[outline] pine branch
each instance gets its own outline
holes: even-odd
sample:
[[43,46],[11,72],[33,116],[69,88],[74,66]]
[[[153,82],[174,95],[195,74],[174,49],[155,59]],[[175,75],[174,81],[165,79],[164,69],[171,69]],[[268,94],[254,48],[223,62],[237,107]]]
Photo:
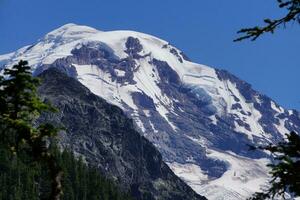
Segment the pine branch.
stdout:
[[280,27],[281,26],[286,27],[286,24],[292,22],[296,22],[300,24],[300,0],[286,0],[288,1],[281,0],[277,0],[279,8],[283,8],[288,10],[287,14],[283,17],[278,19],[265,19],[264,21],[265,25],[263,26],[257,26],[250,28],[244,28],[240,30],[236,33],[241,34],[243,35],[234,40],[234,42],[242,41],[246,39],[251,39],[249,40],[254,41],[261,36],[266,33],[274,33],[276,29]]

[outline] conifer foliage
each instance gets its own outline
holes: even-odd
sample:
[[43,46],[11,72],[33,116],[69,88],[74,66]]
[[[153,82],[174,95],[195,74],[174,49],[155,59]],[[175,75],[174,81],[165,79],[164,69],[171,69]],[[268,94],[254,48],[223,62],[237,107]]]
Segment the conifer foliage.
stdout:
[[112,182],[102,177],[96,169],[89,168],[80,160],[76,160],[73,154],[67,151],[61,152],[52,144],[59,129],[50,124],[46,123],[37,125],[35,122],[42,112],[54,112],[55,110],[52,106],[43,102],[37,95],[37,88],[39,85],[39,79],[32,76],[30,69],[26,61],[21,61],[12,67],[4,70],[4,76],[0,76],[0,200],[62,200],[109,200],[130,199],[128,195],[122,194]]
[[259,147],[260,149],[268,151],[274,155],[275,159],[274,163],[268,165],[271,169],[270,173],[272,177],[270,184],[270,188],[263,192],[258,192],[250,199],[253,200],[272,199],[275,197],[279,197],[284,199],[287,193],[296,197],[300,197],[300,136],[295,133],[294,131],[287,135],[287,141],[281,142],[279,144],[275,145],[270,144],[270,145],[263,147]]
[[274,33],[274,32],[278,27],[283,26],[285,27],[287,23],[294,22],[300,24],[300,0],[277,0],[278,5],[280,9],[284,9],[288,12],[282,17],[277,19],[264,19],[264,23],[266,23],[262,26],[257,26],[249,28],[244,28],[237,32],[241,34],[243,35],[234,40],[235,41],[241,41],[246,39],[250,39],[253,41],[255,40],[262,35],[266,33]]
[[[129,195],[120,191],[120,189],[110,180],[101,175],[97,169],[89,167],[80,159],[76,159],[74,155],[69,151],[65,150],[61,153],[56,147],[52,147],[52,154],[54,155],[62,169],[63,173],[62,184],[62,189],[63,193],[61,197],[62,200],[133,200]],[[49,175],[49,171],[46,164],[26,162],[29,156],[23,155],[18,157],[14,157],[11,161],[11,157],[7,155],[7,150],[2,147],[0,149],[0,200],[44,200],[48,199],[51,192],[51,179]]]
[[54,109],[49,105],[42,102],[37,94],[37,87],[39,84],[39,79],[32,77],[30,69],[27,61],[21,61],[10,69],[10,68],[5,69],[4,74],[7,78],[1,78],[0,86],[1,106],[0,120],[1,124],[0,130],[1,136],[1,145],[9,149],[13,156],[17,157],[24,153],[28,155],[28,158],[32,159],[32,162],[43,162],[47,163],[52,182],[51,185],[51,193],[49,199],[54,200],[59,200],[62,192],[61,185],[62,172],[55,159],[52,154],[48,150],[46,140],[56,135],[58,129],[50,124],[42,124],[37,127],[33,126],[34,120],[36,120],[43,111],[54,111]]

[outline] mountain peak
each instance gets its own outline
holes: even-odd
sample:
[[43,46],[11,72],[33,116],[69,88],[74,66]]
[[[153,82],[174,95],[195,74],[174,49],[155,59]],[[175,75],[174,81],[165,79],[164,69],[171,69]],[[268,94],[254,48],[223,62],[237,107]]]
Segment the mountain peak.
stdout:
[[[291,112],[279,106],[269,98],[252,89],[251,85],[223,70],[216,69],[189,61],[182,52],[165,41],[147,34],[131,31],[108,31],[102,32],[89,27],[73,24],[67,24],[47,34],[36,44],[22,48],[11,54],[0,57],[0,62],[10,66],[21,59],[27,60],[37,74],[51,67],[57,67],[79,81],[93,93],[103,98],[109,103],[119,106],[134,120],[144,136],[154,144],[174,171],[201,194],[214,195],[220,197],[227,193],[229,199],[245,199],[253,192],[258,190],[259,184],[255,188],[250,184],[254,182],[264,183],[267,177],[267,172],[264,168],[266,155],[261,152],[248,152],[248,144],[266,144],[283,139],[284,135],[292,130],[300,132],[300,120],[298,112]],[[231,188],[230,185],[240,185],[236,188]],[[232,184],[225,184],[230,180]],[[197,179],[190,178],[197,176]]]
[[43,39],[47,39],[62,38],[67,39],[65,38],[78,39],[90,36],[92,34],[96,34],[94,33],[102,32],[88,26],[79,25],[72,23],[68,23],[54,30],[47,34],[46,35]]
[[104,31],[100,31],[94,28],[87,26],[79,25],[72,23],[68,23],[50,32],[40,39],[35,44],[26,46],[10,54],[0,56],[0,62],[9,65],[16,63],[19,59],[28,60],[30,65],[35,69],[43,64],[51,64],[57,59],[72,55],[71,51],[83,45],[92,44],[106,46],[110,49],[113,49],[114,54],[121,59],[129,56],[126,52],[127,47],[125,46],[132,42],[140,43],[143,48],[140,53],[143,55],[150,54],[160,60],[167,61],[169,59],[182,62],[189,59],[180,51],[165,41],[161,39],[151,35],[134,31],[128,30]]

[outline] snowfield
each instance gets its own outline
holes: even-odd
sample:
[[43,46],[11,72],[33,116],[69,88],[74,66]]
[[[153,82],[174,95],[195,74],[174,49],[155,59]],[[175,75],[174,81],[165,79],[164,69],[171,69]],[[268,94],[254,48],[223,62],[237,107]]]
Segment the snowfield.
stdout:
[[[245,199],[255,192],[260,190],[268,181],[268,170],[266,165],[269,161],[266,155],[253,155],[247,152],[245,144],[265,144],[278,141],[283,138],[285,134],[293,130],[299,130],[300,121],[298,111],[286,110],[267,97],[253,90],[250,85],[230,74],[210,67],[192,62],[186,58],[180,50],[172,46],[168,42],[147,34],[130,31],[100,31],[90,27],[73,24],[67,24],[47,34],[35,44],[24,47],[14,52],[4,55],[0,55],[0,71],[3,67],[10,67],[21,59],[29,61],[34,74],[42,71],[59,59],[65,59],[57,65],[69,70],[74,69],[76,73],[75,77],[93,93],[103,98],[110,103],[119,106],[133,119],[143,135],[151,141],[158,149],[171,169],[197,192],[211,200],[236,200]],[[74,49],[79,51],[86,47],[98,53],[94,55],[85,50],[75,55]],[[212,171],[205,165],[208,161],[212,167]],[[130,44],[129,38],[133,38]]]

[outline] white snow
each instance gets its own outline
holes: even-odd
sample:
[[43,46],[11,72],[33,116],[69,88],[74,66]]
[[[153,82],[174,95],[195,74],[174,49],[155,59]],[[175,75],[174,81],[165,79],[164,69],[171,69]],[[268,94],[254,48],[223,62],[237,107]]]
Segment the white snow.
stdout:
[[158,133],[159,132],[155,127],[153,123],[149,120],[149,123],[154,133]]
[[293,110],[288,110],[289,115],[293,115],[294,114]]
[[[250,126],[250,130],[248,130],[242,126],[240,126],[236,123],[235,129],[237,132],[246,133],[250,139],[253,139],[253,136],[261,137],[263,138],[268,136],[269,135],[265,133],[262,126],[258,123],[258,121],[261,117],[261,113],[257,110],[254,108],[253,103],[246,103],[245,99],[240,93],[236,87],[236,85],[228,81],[226,81],[227,90],[230,93],[226,95],[231,98],[229,98],[226,102],[228,104],[227,108],[227,112],[233,114],[235,114],[240,119],[246,123]],[[231,109],[231,108],[234,103],[238,103],[241,105],[241,109],[238,110],[234,109],[236,110]],[[239,102],[235,102],[233,97],[231,96],[233,95],[239,99],[241,100]],[[250,116],[246,115],[244,115],[241,111],[252,114]]]
[[[105,98],[109,102],[124,108],[124,103],[134,110],[138,109],[132,100],[131,93],[142,91],[154,101],[157,112],[163,117],[174,130],[178,128],[168,119],[168,114],[173,111],[173,100],[169,99],[160,89],[157,84],[160,80],[155,66],[148,63],[153,57],[166,62],[177,72],[183,83],[188,86],[203,88],[212,98],[212,104],[216,107],[218,111],[217,115],[234,114],[241,120],[250,125],[250,131],[236,124],[236,131],[246,133],[251,140],[254,135],[262,138],[269,139],[261,126],[257,122],[261,115],[251,104],[247,104],[235,85],[229,81],[220,81],[214,69],[210,67],[190,62],[183,60],[183,63],[179,62],[178,58],[171,53],[168,48],[161,47],[169,43],[153,36],[132,31],[110,31],[104,32],[85,26],[81,26],[73,24],[68,24],[49,33],[36,44],[28,50],[29,46],[22,48],[15,52],[7,55],[0,56],[0,61],[4,62],[11,57],[11,60],[6,64],[11,64],[16,62],[20,59],[29,60],[34,69],[42,63],[49,64],[59,58],[65,57],[71,54],[72,49],[78,48],[83,44],[95,42],[101,42],[111,49],[116,56],[120,58],[124,58],[128,55],[124,52],[126,39],[130,36],[138,38],[143,48],[142,55],[150,54],[150,56],[139,60],[138,66],[140,66],[134,76],[135,85],[120,86],[116,83],[112,82],[109,75],[94,67],[83,67],[76,66],[79,75],[78,79],[94,93]],[[251,117],[241,114],[240,110],[231,110],[231,106],[236,103],[232,95],[238,96],[243,111],[252,113]],[[116,74],[121,77],[125,75],[125,72],[119,69],[115,69]],[[272,106],[274,110],[282,112],[282,108],[276,106],[272,101]],[[216,116],[211,116],[212,123],[217,124]]]
[[167,163],[174,173],[187,183],[194,189],[199,188],[197,187],[202,187],[203,183],[204,185],[208,179],[208,178],[198,165],[190,163],[181,164],[179,163],[174,162],[172,163]]
[[[205,196],[209,199],[216,200],[236,200],[245,199],[251,196],[254,192],[258,192],[269,180],[268,171],[267,165],[268,161],[267,159],[252,159],[237,155],[233,152],[229,151],[224,152],[210,147],[210,142],[205,139],[201,138],[199,139],[191,137],[187,137],[197,143],[203,147],[206,147],[207,151],[207,156],[214,159],[224,161],[227,165],[227,170],[220,178],[216,179],[208,177],[201,169],[201,166],[194,166],[194,168],[199,168],[199,170],[189,170],[190,168],[189,164],[186,166],[182,165],[170,164],[169,165],[176,175],[180,177],[192,187],[196,192]],[[200,181],[196,181],[191,177],[203,177]]]
[[193,190],[209,199],[216,200],[236,200],[245,199],[251,196],[255,192],[260,191],[262,187],[266,185],[268,181],[268,177],[266,164],[268,163],[268,159],[251,159],[237,155],[232,152],[222,152],[215,150],[209,150],[208,156],[215,159],[224,161],[228,164],[228,169],[220,178],[216,179],[211,178],[207,176],[205,172],[198,165],[190,163],[181,164],[177,163],[168,163],[168,164],[175,174],[191,186]]
[[284,109],[280,106],[278,106],[275,102],[271,101],[271,108],[277,112],[279,113],[283,113],[284,111]]
[[150,111],[151,110],[146,110],[144,109],[143,111],[146,117],[150,117],[151,116]]
[[217,125],[217,119],[215,115],[211,115],[213,116],[210,116],[210,120],[211,119],[213,124]]
[[[110,74],[104,72],[96,66],[90,65],[78,65],[74,64],[74,65],[78,74],[78,79],[81,83],[87,87],[95,94],[104,98],[109,102],[118,106],[125,109],[123,103],[124,103],[131,108],[137,112],[138,108],[134,103],[131,94],[133,92],[138,92],[142,91],[148,96],[152,98],[156,107],[156,109],[159,113],[169,124],[176,131],[176,127],[169,121],[168,116],[169,108],[172,107],[171,100],[165,95],[161,91],[154,80],[156,77],[149,76],[145,76],[145,74],[150,72],[153,66],[149,64],[142,65],[136,73],[134,77],[136,84],[134,85],[120,85],[116,82],[112,81]],[[136,121],[139,125],[142,124],[138,118],[137,114],[132,116]],[[142,130],[146,130],[143,127]]]
[[[235,84],[229,81],[223,81],[219,80],[216,73],[214,69],[205,66],[189,63],[185,63],[185,66],[181,68],[186,69],[186,73],[182,75],[182,80],[186,85],[190,85],[194,87],[203,88],[212,98],[213,105],[216,107],[218,111],[217,115],[221,115],[232,114],[236,115],[238,119],[240,119],[249,125],[251,130],[248,130],[241,126],[236,123],[236,131],[247,134],[249,139],[253,139],[253,135],[268,140],[268,134],[264,132],[263,128],[258,122],[262,114],[254,108],[253,103],[246,103],[245,99],[240,93]],[[242,109],[235,110],[231,109],[232,106],[237,103],[239,103]],[[216,116],[211,116],[212,123],[217,124]],[[250,117],[240,112],[251,113]],[[239,102],[235,100],[234,96],[240,100]]]
[[[49,33],[32,46],[26,46],[12,53],[0,56],[0,67],[4,64],[10,66],[21,59],[29,61],[33,71],[43,64],[51,64],[57,59],[71,55],[71,51],[76,48],[80,48],[84,44],[101,43],[113,52],[117,58],[122,59],[128,56],[125,52],[125,42],[129,36],[138,38],[143,48],[139,55],[150,55],[135,61],[138,68],[134,73],[135,84],[126,83],[121,85],[112,79],[110,74],[93,65],[73,65],[78,73],[78,80],[95,94],[102,97],[107,101],[124,109],[130,109],[134,120],[144,134],[148,134],[139,115],[139,109],[132,99],[132,92],[141,92],[151,98],[159,115],[170,125],[174,131],[178,129],[169,117],[170,113],[174,113],[174,104],[179,100],[170,98],[158,86],[161,80],[155,66],[149,63],[153,58],[167,62],[172,69],[177,73],[181,80],[183,85],[193,88],[203,89],[211,99],[211,104],[218,110],[215,115],[209,116],[213,124],[217,125],[218,116],[231,114],[249,125],[251,130],[246,129],[235,122],[235,131],[246,134],[250,140],[255,136],[268,141],[272,139],[270,134],[264,132],[262,127],[258,122],[261,117],[261,113],[255,109],[253,103],[247,103],[234,83],[227,81],[221,81],[213,68],[187,61],[180,62],[177,57],[170,52],[170,47],[179,50],[171,46],[162,48],[167,42],[156,37],[149,35],[132,31],[101,31],[85,26],[81,26],[74,24],[68,24]],[[198,193],[214,200],[223,199],[244,199],[254,192],[259,190],[261,185],[265,183],[268,177],[265,165],[268,161],[264,159],[251,159],[237,155],[231,152],[223,152],[217,149],[211,149],[208,139],[188,137],[193,141],[207,148],[208,156],[214,159],[222,160],[228,164],[228,170],[219,179],[212,179],[194,162],[192,157],[188,159],[187,163],[168,163],[172,170],[192,187]],[[285,119],[275,126],[282,135],[289,131],[284,127]],[[281,113],[285,112],[283,108],[272,102],[271,106],[274,111]],[[118,77],[125,77],[125,71],[118,69],[114,69]],[[153,122],[149,121],[154,134],[159,132]],[[241,109],[232,109],[232,105],[240,103]],[[144,110],[145,117],[150,117],[150,111]],[[259,96],[255,96],[256,102],[261,103]],[[183,108],[179,108],[180,112],[185,112]],[[288,110],[291,116],[294,111]],[[235,97],[241,100],[236,101]],[[159,147],[159,144],[153,144]]]
[[115,72],[117,76],[122,77],[126,76],[125,75],[125,71],[117,69],[114,69]]
[[[243,200],[250,196],[255,192],[260,191],[261,187],[267,183],[268,179],[268,175],[267,173],[268,169],[266,166],[269,160],[265,159],[251,159],[237,155],[232,152],[222,152],[215,150],[209,150],[208,156],[215,159],[222,160],[228,163],[228,169],[222,176],[222,177],[212,181],[208,184],[203,187],[198,188],[197,191],[205,195],[205,191],[209,188],[220,188],[215,190],[210,190],[206,196],[210,199],[235,199],[239,200],[241,195]],[[226,191],[226,196],[220,196],[220,192],[224,190],[218,190],[221,188]],[[238,196],[235,195],[238,193]]]
[[203,147],[207,147],[211,145],[211,142],[206,139],[207,138],[202,137],[196,138],[189,136],[186,137],[193,141],[197,143],[198,144]]
[[131,115],[131,117],[135,122],[138,126],[138,129],[139,127],[144,134],[146,132],[146,130],[142,121],[140,120],[139,115],[137,110],[135,110]]
[[257,103],[260,104],[262,104],[262,100],[261,100],[259,95],[255,95],[255,97],[253,98],[255,98]]
[[9,54],[0,55],[0,60],[7,60],[11,59],[11,57],[15,54],[13,53],[7,53]]
[[284,138],[286,137],[285,133],[286,134],[290,133],[290,129],[289,131],[285,126],[285,122],[286,124],[287,119],[279,119],[279,124],[277,125],[276,123],[275,126],[280,133],[281,133]]

